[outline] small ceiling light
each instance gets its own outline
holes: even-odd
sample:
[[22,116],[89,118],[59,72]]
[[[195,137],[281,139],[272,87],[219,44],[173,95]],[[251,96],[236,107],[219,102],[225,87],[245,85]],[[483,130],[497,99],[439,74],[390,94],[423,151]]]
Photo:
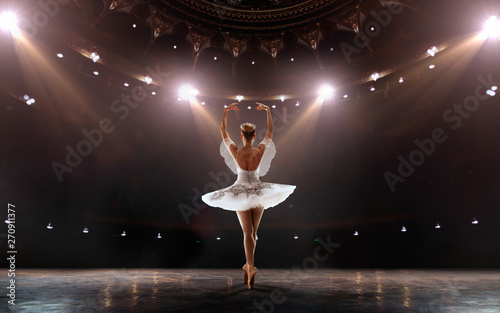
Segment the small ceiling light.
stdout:
[[218,236],[217,235],[216,240],[220,241],[222,239],[220,238],[222,237]]
[[399,79],[399,83],[404,83],[404,77],[400,77]]
[[406,232],[407,230],[405,226],[403,226],[401,230],[401,232]]
[[371,93],[372,92],[376,90],[375,87],[371,86],[370,89]]
[[374,26],[371,26],[370,29],[370,31],[374,32],[376,30]]
[[145,81],[149,86],[151,84],[153,80],[152,79],[148,74],[147,77],[146,75],[144,79]]
[[297,240],[299,238],[297,234],[295,234],[293,238],[293,239]]
[[131,26],[134,28],[138,27],[137,26],[135,23]]
[[93,73],[96,77],[97,76],[100,74],[98,71],[94,71]]
[[100,57],[96,52],[92,52],[90,56],[90,57],[95,64],[100,58]]
[[478,224],[478,220],[474,217],[472,221],[472,224],[476,224],[474,225]]
[[330,51],[333,52],[334,50],[333,46],[332,48],[331,46]]
[[124,230],[121,234],[122,237],[125,237],[126,235],[126,231]]
[[254,65],[255,65],[255,61],[252,61],[251,64]]
[[155,96],[157,94],[155,93],[157,92],[153,91],[152,90],[151,95]]
[[273,104],[272,107],[274,110],[276,107],[276,105]]
[[284,102],[286,98],[285,95],[281,95],[280,98],[281,101]]
[[440,229],[441,227],[439,223],[436,223],[435,227],[436,229]]
[[23,96],[24,100],[29,100],[30,99],[29,95],[26,94]]
[[343,97],[345,99],[346,99],[350,96],[348,94],[344,94]]
[[216,61],[217,61],[217,55],[216,57],[215,55],[213,59]]
[[492,97],[496,95],[496,92],[492,90],[488,90],[487,89],[486,94]]
[[26,100],[26,104],[29,105],[34,104],[35,103],[35,99],[33,98],[28,98],[30,99]]
[[377,72],[376,72],[372,74],[371,77],[374,81],[377,81],[380,77],[379,73]]
[[297,101],[295,105],[296,107],[300,106],[300,103]]
[[496,38],[500,37],[500,21],[498,21],[496,16],[492,16],[485,22],[485,27],[481,35],[484,38]]
[[358,236],[359,235],[358,231],[355,231],[354,234],[354,236]]
[[182,101],[182,98],[180,97],[177,98],[178,101]]
[[224,108],[227,108],[229,106],[225,105],[224,104]]
[[236,98],[238,102],[241,102],[242,101],[244,97],[241,95],[237,95]]
[[65,56],[61,53],[57,53],[57,57],[59,58],[63,58]]
[[90,232],[89,231],[87,227],[84,227],[83,232],[84,233],[86,234]]
[[48,228],[49,230],[53,229],[53,227],[50,222],[49,222],[47,226],[47,230]]
[[293,61],[294,63],[294,58],[293,57],[290,59],[292,63]]
[[175,45],[174,44],[173,49],[177,49],[177,46]]
[[333,89],[330,85],[322,85],[319,91],[319,95],[320,99],[324,100],[327,99],[331,98],[333,95],[334,90]]
[[253,107],[249,106],[247,108],[248,110],[252,110],[250,109]]
[[0,29],[11,32],[11,33],[18,34],[19,32],[18,23],[16,15],[12,12],[5,11],[0,14]]
[[496,91],[497,91],[498,87],[499,86],[493,86],[492,85],[491,90]]
[[157,238],[160,239],[162,238],[161,233],[158,233]]
[[434,69],[435,67],[434,63],[433,65],[432,63],[430,66],[429,64],[429,69]]
[[125,87],[129,87],[130,86],[129,83],[125,82],[124,85]]
[[205,106],[203,105],[207,104],[203,101],[202,103],[201,101],[201,105]]

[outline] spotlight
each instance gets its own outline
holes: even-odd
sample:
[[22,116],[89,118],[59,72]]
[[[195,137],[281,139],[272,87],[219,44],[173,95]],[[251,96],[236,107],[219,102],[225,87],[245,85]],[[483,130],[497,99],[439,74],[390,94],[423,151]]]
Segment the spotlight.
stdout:
[[93,52],[92,52],[90,56],[90,57],[95,64],[100,58],[100,57],[97,53]]
[[173,49],[177,49],[177,46],[175,45],[174,44]]
[[272,105],[272,108],[275,109],[276,107],[276,105]]
[[29,95],[25,94],[23,98],[25,99],[23,100],[29,100],[30,99]]
[[334,50],[333,46],[332,48],[331,46],[330,51],[333,52]]
[[486,94],[492,97],[496,95],[496,92],[492,90],[488,90],[487,89]]
[[61,53],[57,53],[57,57],[59,58],[63,58],[65,56]]
[[348,94],[344,94],[343,98],[346,99],[350,96]]
[[28,105],[34,104],[35,103],[35,99],[33,98],[31,98],[27,100],[26,103]]
[[203,105],[207,104],[203,101],[202,103],[201,101],[201,105],[205,106]]
[[293,239],[297,240],[299,238],[297,234],[295,234],[293,238]]
[[370,87],[370,91],[373,91],[371,92],[375,91],[375,87],[371,86],[373,87]]
[[17,18],[15,14],[13,12],[5,11],[0,14],[0,29],[16,34],[19,33],[19,29],[17,23]]
[[499,38],[500,36],[500,21],[498,21],[496,16],[492,16],[485,22],[485,27],[481,35],[484,38]]
[[48,228],[49,230],[53,229],[53,227],[50,222],[49,222],[47,226],[47,230]]
[[297,100],[297,103],[295,105],[296,107],[300,106],[300,104]]
[[89,231],[87,227],[84,227],[83,232],[84,233],[86,234],[90,232]]
[[250,110],[251,110],[251,106],[248,106],[247,109]]
[[98,77],[99,73],[98,71],[94,71],[93,73],[96,77],[97,75]]
[[434,69],[435,67],[434,63],[433,65],[432,63],[430,66],[429,64],[429,69]]
[[217,56],[214,56],[214,61],[217,61]]
[[435,227],[436,229],[440,229],[441,227],[439,223],[436,223]]
[[374,32],[376,30],[374,26],[371,26],[370,29],[370,31]]
[[280,98],[280,99],[283,103],[285,100],[285,95],[281,95]]
[[354,236],[358,236],[359,235],[358,231],[355,231],[354,234]]
[[151,95],[155,96],[157,94],[154,90],[153,92],[152,90]]
[[372,74],[371,77],[374,81],[377,81],[380,77],[379,73],[376,72]]
[[497,91],[498,87],[499,86],[492,86],[491,89],[493,91]]
[[124,230],[121,234],[122,237],[125,237],[126,235],[126,231]]
[[323,85],[320,89],[319,91],[319,95],[320,99],[325,100],[331,98],[333,95],[334,90],[333,89],[331,86],[327,85]]
[[129,83],[125,82],[124,85],[125,87],[129,87],[130,86]]
[[400,77],[399,79],[399,83],[404,83],[404,77]]
[[161,233],[158,233],[157,238],[160,239],[162,238]]
[[294,58],[289,59],[292,61],[290,62],[294,62]]
[[145,82],[149,85],[152,83],[153,79],[148,75],[149,76],[145,76],[144,81],[145,79]]
[[403,226],[401,230],[401,232],[406,232],[407,230],[405,226]]
[[252,61],[251,64],[254,65],[255,65],[255,61]]
[[222,239],[220,238],[222,237],[218,236],[217,235],[216,240],[220,241]]
[[432,47],[427,50],[427,53],[432,57],[434,57],[437,52],[438,52],[438,48],[435,46]]
[[474,225],[478,224],[478,220],[474,217],[472,223],[472,224],[476,224]]
[[185,99],[191,99],[198,95],[199,91],[191,86],[189,85],[184,85],[180,87],[179,94],[180,98]]
[[236,98],[238,102],[241,102],[242,101],[244,97],[241,95],[237,95]]
[[133,24],[132,27],[135,28],[138,26],[135,24]]

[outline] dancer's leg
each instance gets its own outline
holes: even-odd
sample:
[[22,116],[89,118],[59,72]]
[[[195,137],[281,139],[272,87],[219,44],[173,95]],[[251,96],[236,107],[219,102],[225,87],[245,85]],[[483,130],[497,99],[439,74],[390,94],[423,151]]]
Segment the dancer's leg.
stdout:
[[244,234],[244,246],[247,264],[254,267],[254,257],[255,245],[256,241],[255,236],[254,225],[252,220],[253,218],[252,210],[245,211],[237,211],[237,215]]
[[[257,233],[258,229],[264,210],[265,209],[261,206],[251,210],[252,214],[253,232],[253,236],[256,240],[257,238]],[[255,250],[255,248],[256,244],[254,247],[254,252]]]

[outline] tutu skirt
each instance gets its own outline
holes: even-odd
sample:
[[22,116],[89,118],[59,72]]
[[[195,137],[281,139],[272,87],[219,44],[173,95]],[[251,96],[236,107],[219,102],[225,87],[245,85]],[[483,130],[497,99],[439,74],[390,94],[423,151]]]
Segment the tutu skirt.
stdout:
[[235,211],[244,211],[261,206],[265,209],[275,206],[284,201],[294,190],[297,186],[262,182],[248,183],[240,183],[236,182],[236,183],[228,187],[208,193],[202,196],[202,200],[207,204],[213,207],[218,207],[226,210]]

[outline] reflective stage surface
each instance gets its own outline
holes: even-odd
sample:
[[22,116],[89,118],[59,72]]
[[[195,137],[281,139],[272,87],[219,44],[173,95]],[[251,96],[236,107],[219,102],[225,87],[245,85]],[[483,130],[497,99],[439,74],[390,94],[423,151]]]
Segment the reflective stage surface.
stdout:
[[[187,312],[405,312],[500,312],[500,271],[476,270],[371,270],[315,269],[307,270],[296,269],[260,269],[256,277],[255,289],[251,290],[243,283],[243,271],[239,269],[67,269],[62,270],[46,269],[16,269],[16,306],[9,305],[5,291],[1,294],[0,312]],[[6,270],[0,281],[3,286],[8,286]]]

